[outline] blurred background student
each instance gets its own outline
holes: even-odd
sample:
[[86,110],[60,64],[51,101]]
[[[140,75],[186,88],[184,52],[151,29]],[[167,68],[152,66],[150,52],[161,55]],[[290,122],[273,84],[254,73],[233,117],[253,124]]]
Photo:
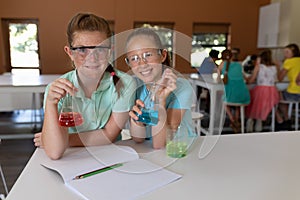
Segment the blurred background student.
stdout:
[[217,66],[216,61],[219,60],[219,51],[213,49],[209,52],[209,56],[204,59],[198,70],[199,74],[211,74],[215,72],[216,72]]
[[[296,80],[297,76],[300,72],[300,55],[299,48],[297,44],[288,44],[284,49],[284,55],[285,59],[283,65],[283,67],[280,72],[278,78],[279,82],[283,80],[286,75],[288,77],[289,83],[288,87],[286,90],[282,91],[282,99],[288,101],[300,101],[300,86],[296,84]],[[290,130],[291,128],[291,121],[288,117],[288,104],[279,104],[278,110],[284,119],[280,121],[276,124],[276,129],[286,129]]]
[[246,108],[246,116],[248,119],[246,125],[246,132],[253,132],[253,126],[254,122],[253,119],[257,120],[255,121],[255,131],[258,132],[262,131],[262,121],[265,121],[272,110],[273,107],[277,105],[280,99],[279,93],[275,85],[275,81],[277,80],[277,70],[279,66],[275,65],[272,59],[272,54],[270,50],[265,50],[260,53],[258,58],[254,69],[252,75],[248,79],[248,83],[252,83],[256,81],[256,86],[250,90],[250,95],[251,99],[250,103]]
[[[232,58],[232,52],[227,49],[222,52],[222,60],[223,60],[219,67],[220,73],[224,75],[227,74],[228,78],[228,80],[226,84],[224,82],[225,92],[225,93],[223,97],[223,102],[228,103],[249,104],[250,100],[250,96],[249,91],[245,82],[244,76],[242,70],[242,65],[237,61],[233,61]],[[230,125],[234,132],[240,132],[241,125],[239,120],[240,116],[240,110],[239,108],[238,110],[236,106],[226,106],[226,112],[230,120]]]
[[[198,70],[198,72],[200,75],[207,74],[211,74],[217,72],[218,64],[215,62],[219,60],[219,51],[213,49],[209,52],[209,56],[204,59]],[[210,109],[210,95],[208,94],[209,90],[200,86],[197,86],[197,94],[198,100],[200,100],[202,92],[206,92],[205,101],[205,112],[209,113]],[[199,103],[199,111],[201,105]]]

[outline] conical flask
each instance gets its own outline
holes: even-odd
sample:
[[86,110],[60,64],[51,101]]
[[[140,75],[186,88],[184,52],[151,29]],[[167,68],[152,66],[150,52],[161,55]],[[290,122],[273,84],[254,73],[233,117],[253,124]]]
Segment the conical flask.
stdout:
[[73,99],[73,97],[67,93],[67,95],[63,98],[63,102],[60,113],[59,118],[59,123],[61,126],[68,127],[72,127],[79,126],[83,124],[84,120],[81,113],[80,113],[77,105],[75,99]]
[[141,108],[142,113],[141,115],[137,114],[138,118],[138,120],[136,121],[142,122],[146,125],[148,125],[152,126],[157,125],[158,121],[158,99],[156,98],[156,94],[158,85],[154,84],[156,83],[151,83],[147,85],[149,86],[148,94],[145,98],[144,101],[145,107]]

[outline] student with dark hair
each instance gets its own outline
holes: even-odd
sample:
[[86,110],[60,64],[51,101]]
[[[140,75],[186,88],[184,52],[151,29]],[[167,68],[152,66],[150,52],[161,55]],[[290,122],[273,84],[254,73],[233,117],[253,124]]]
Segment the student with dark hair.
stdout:
[[[34,141],[36,146],[43,147],[48,156],[52,159],[58,159],[63,156],[64,151],[70,146],[86,146],[108,144],[113,142],[118,138],[119,134],[128,119],[128,113],[134,102],[132,92],[135,91],[135,83],[132,77],[116,69],[108,62],[111,55],[111,39],[112,33],[106,20],[93,14],[85,13],[79,13],[72,18],[67,28],[68,45],[63,48],[72,61],[74,69],[47,86],[44,99],[45,117],[42,132],[35,135]],[[72,101],[77,104],[83,117],[83,124],[69,128],[59,125],[59,114],[67,94],[72,95]]]
[[[204,59],[198,70],[198,73],[201,75],[207,74],[211,74],[218,71],[217,68],[218,70],[217,66],[216,61],[219,60],[219,51],[213,49],[209,52],[209,56]],[[208,95],[206,97],[205,106],[205,110],[208,114],[209,113],[210,107],[210,96]],[[197,96],[199,100],[202,91],[206,91],[208,94],[208,90],[199,86],[197,86]],[[200,104],[199,105],[200,107]]]
[[211,74],[215,72],[216,72],[217,68],[216,60],[220,59],[218,57],[219,51],[215,50],[211,50],[208,57],[205,58],[201,64],[198,70],[198,71],[200,75],[203,74]]

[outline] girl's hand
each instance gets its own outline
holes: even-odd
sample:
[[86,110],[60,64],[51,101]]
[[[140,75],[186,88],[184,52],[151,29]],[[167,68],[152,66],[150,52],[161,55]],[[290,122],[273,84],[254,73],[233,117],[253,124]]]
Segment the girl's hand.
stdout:
[[159,87],[158,91],[157,93],[160,99],[161,100],[165,100],[169,95],[169,94],[177,88],[176,84],[177,80],[177,76],[175,75],[171,69],[166,69],[164,72],[160,81],[158,81]]
[[68,93],[72,95],[73,96],[78,89],[68,80],[64,78],[60,78],[58,79],[57,79],[50,85],[47,97],[47,100],[52,103],[57,104],[61,98],[62,98]]
[[135,114],[142,114],[142,112],[140,108],[144,107],[145,106],[143,101],[139,99],[137,101],[136,99],[136,104],[134,105],[132,109],[129,113],[129,115],[132,119],[137,120],[138,120],[138,116]]
[[34,136],[34,137],[33,141],[35,146],[38,147],[43,148],[42,139],[41,141],[42,132],[38,133],[37,132]]

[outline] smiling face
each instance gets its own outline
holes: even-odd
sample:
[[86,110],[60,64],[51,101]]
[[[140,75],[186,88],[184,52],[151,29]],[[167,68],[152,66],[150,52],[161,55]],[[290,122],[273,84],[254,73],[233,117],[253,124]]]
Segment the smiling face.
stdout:
[[[109,42],[105,33],[97,31],[76,31],[73,36],[73,41],[71,45],[71,48],[67,46],[65,48],[66,53],[68,54],[75,66],[77,70],[80,77],[85,77],[93,79],[99,79],[107,67],[110,54],[109,43]],[[90,48],[84,48],[88,46]]]
[[166,52],[159,49],[154,40],[151,36],[141,35],[136,35],[129,40],[126,45],[127,55],[126,55],[128,63],[132,70],[135,75],[140,79],[146,83],[158,81],[162,75],[162,63],[166,58]]

